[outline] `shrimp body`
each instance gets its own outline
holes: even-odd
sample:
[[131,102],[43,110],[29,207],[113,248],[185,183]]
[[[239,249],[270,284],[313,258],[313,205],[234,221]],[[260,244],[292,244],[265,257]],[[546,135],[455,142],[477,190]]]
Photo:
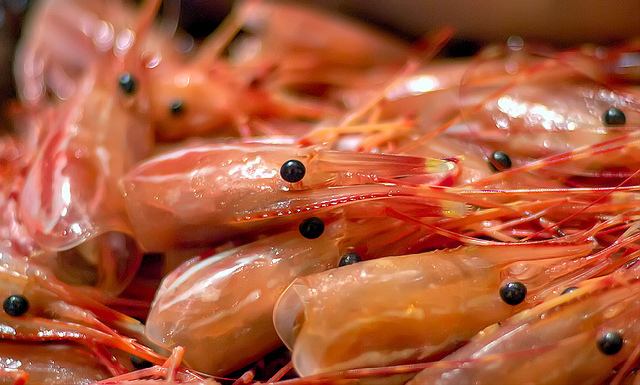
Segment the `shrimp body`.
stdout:
[[[3,345],[10,341],[28,346],[50,342],[52,346],[43,350],[50,352],[59,349],[61,356],[60,365],[64,365],[67,350],[76,351],[83,350],[72,348],[78,344],[88,349],[89,355],[112,375],[123,373],[125,369],[107,348],[108,347],[144,358],[153,362],[163,362],[162,357],[130,338],[143,338],[143,328],[139,321],[130,318],[101,304],[77,290],[56,280],[48,269],[38,266],[28,259],[13,256],[2,249],[0,253],[0,297],[3,301],[11,299],[28,304],[12,311],[6,310],[0,314],[0,339]],[[39,363],[37,345],[32,358],[33,369],[37,372],[44,365],[51,364],[51,360]],[[13,360],[20,360],[21,348],[12,353],[5,351]],[[68,365],[82,365],[82,358],[72,362]],[[88,372],[95,372],[95,367],[100,365],[94,365],[87,368]],[[30,366],[25,363],[25,370]]]
[[[95,76],[84,79],[87,88],[84,95],[78,95],[82,102],[68,101],[31,164],[22,191],[20,203],[20,214],[26,227],[38,244],[47,249],[58,251],[72,249],[91,239],[103,252],[92,260],[113,261],[112,267],[101,265],[97,284],[109,292],[119,292],[130,279],[119,275],[125,271],[136,272],[140,257],[133,242],[125,240],[131,232],[125,212],[124,201],[117,185],[118,180],[136,162],[148,154],[151,148],[151,135],[150,126],[126,108],[117,92],[117,77],[109,78],[114,82],[113,86],[105,88]],[[109,244],[119,250],[111,252]]]
[[251,363],[282,344],[272,324],[273,308],[279,296],[296,277],[335,268],[347,250],[356,250],[365,258],[380,257],[384,253],[397,254],[411,250],[427,232],[401,221],[392,219],[347,220],[343,218],[329,221],[318,239],[306,239],[297,231],[288,231],[261,239],[243,246],[205,258],[197,262],[191,261],[166,277],[156,295],[146,325],[147,336],[160,345],[168,347],[182,346],[186,349],[185,358],[196,370],[216,375],[223,375]]
[[[253,231],[288,226],[307,217],[339,208],[358,201],[363,204],[371,200],[410,197],[416,191],[379,183],[399,176],[416,177],[423,183],[439,184],[455,178],[457,170],[454,162],[399,156],[326,151],[315,147],[301,148],[294,145],[247,144],[213,144],[181,149],[151,159],[139,165],[125,176],[122,182],[129,214],[138,239],[149,250],[164,250],[175,247],[214,244],[224,239]],[[299,160],[307,170],[301,181],[293,183],[287,182],[280,175],[281,166],[289,160]],[[430,215],[444,215],[439,203],[425,202],[420,205]]]
[[[479,334],[467,345],[444,359],[444,363],[450,361],[453,365],[443,368],[428,368],[415,377],[409,384],[455,384],[464,383],[487,384],[508,384],[514,381],[527,381],[533,383],[558,384],[574,383],[589,384],[599,384],[612,377],[613,370],[632,356],[636,340],[640,335],[640,324],[638,320],[638,281],[625,284],[621,278],[606,277],[581,284],[580,289],[541,304],[523,312],[500,324],[489,327]],[[599,341],[608,332],[619,333],[623,340],[619,351],[605,354],[599,346]]]
[[[124,52],[129,44],[128,37],[132,32],[132,26],[139,15],[138,11],[118,0],[114,1],[90,0],[85,1],[69,0],[45,0],[32,7],[15,56],[14,71],[19,99],[27,105],[43,106],[50,103],[54,105],[73,96],[81,86],[82,80],[96,63],[111,59],[113,52]],[[157,29],[152,28],[150,37],[145,38],[145,49],[150,52],[161,52],[167,59],[176,55],[170,41]]]
[[[146,65],[151,107],[157,138],[161,140],[177,140],[196,135],[251,135],[253,122],[270,119],[300,121],[317,120],[337,114],[339,101],[326,102],[314,95],[326,88],[345,88],[342,83],[356,82],[364,76],[360,73],[385,63],[403,63],[409,52],[407,44],[371,29],[294,4],[248,1],[237,6],[218,29],[199,47],[196,55],[189,59],[154,58]],[[241,28],[247,33],[240,40],[229,46],[229,42]],[[229,58],[224,58],[221,54],[225,47],[229,48]]]
[[[151,127],[145,117],[148,106],[147,97],[136,86],[137,72],[128,73],[123,79],[122,70],[128,62],[138,63],[142,41],[135,39],[133,32],[129,30],[134,36],[129,35],[128,45],[120,51],[114,50],[105,60],[92,63],[78,82],[72,97],[57,104],[31,162],[20,198],[20,214],[27,229],[37,243],[47,250],[65,251],[84,246],[80,254],[96,272],[90,282],[72,282],[95,285],[109,295],[117,294],[130,282],[141,260],[126,214],[123,197],[118,187],[118,181],[132,166],[150,153],[153,145]],[[139,35],[143,34],[145,17],[152,18],[158,3],[150,1],[143,13]]]
[[[302,376],[354,368],[381,366],[431,360],[458,347],[484,327],[501,320],[531,305],[528,301],[535,301],[535,292],[542,281],[553,279],[552,267],[570,263],[587,255],[595,247],[593,243],[560,244],[507,244],[495,246],[470,246],[411,255],[376,259],[297,279],[282,295],[274,311],[274,324],[279,335],[291,350],[293,365]],[[505,303],[500,294],[501,287],[516,280],[527,288],[527,297],[512,305]]]

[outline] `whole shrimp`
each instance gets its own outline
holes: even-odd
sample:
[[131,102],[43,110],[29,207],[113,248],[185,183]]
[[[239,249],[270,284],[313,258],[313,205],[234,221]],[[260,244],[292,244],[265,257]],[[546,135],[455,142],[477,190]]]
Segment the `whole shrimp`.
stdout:
[[347,219],[348,215],[326,218],[324,232],[316,239],[306,239],[296,230],[270,236],[231,250],[187,262],[165,278],[155,297],[146,324],[146,334],[154,343],[167,348],[182,346],[186,348],[185,358],[197,370],[216,375],[224,375],[255,361],[282,344],[272,324],[272,313],[276,300],[294,278],[336,267],[349,250],[366,259],[389,255],[395,255],[419,248],[422,240],[429,237],[430,232],[419,227],[392,218],[360,219]]
[[[327,102],[316,96],[328,87],[347,87],[346,83],[375,77],[361,75],[368,69],[377,68],[385,63],[403,63],[410,51],[407,44],[366,27],[296,5],[253,0],[237,3],[232,12],[216,31],[201,45],[193,58],[180,60],[155,57],[148,62],[145,83],[149,88],[151,110],[157,137],[162,140],[176,140],[195,135],[215,134],[219,136],[226,134],[248,136],[263,126],[253,123],[265,120],[316,120],[335,115],[339,110],[339,101]],[[244,38],[229,47],[230,58],[223,58],[223,50],[242,28],[254,36]],[[273,127],[275,133],[281,129]]]
[[[298,373],[308,375],[356,368],[418,362],[437,358],[455,349],[483,328],[508,317],[536,303],[549,292],[549,285],[603,261],[624,245],[617,245],[593,255],[594,242],[580,240],[585,234],[570,242],[569,238],[529,243],[503,243],[463,247],[411,255],[377,259],[296,279],[282,295],[274,311],[274,324],[279,335],[292,351],[292,362]],[[625,245],[637,240],[637,236],[625,240]]]
[[[127,43],[127,35],[131,32],[130,27],[139,17],[138,12],[120,0],[114,1],[92,0],[87,1],[65,0],[43,0],[31,8],[15,55],[14,72],[19,98],[25,105],[42,107],[48,104],[56,104],[73,96],[82,81],[95,63],[105,60],[109,60],[114,51],[122,51]],[[145,49],[151,52],[162,52],[167,59],[178,54],[171,41],[158,28],[153,28],[145,39]]]
[[151,127],[145,119],[147,104],[145,95],[135,88],[135,74],[121,74],[126,62],[138,62],[142,42],[134,39],[142,39],[159,5],[158,0],[147,3],[138,22],[136,34],[130,30],[129,42],[121,42],[123,52],[113,51],[109,60],[93,64],[76,89],[73,97],[58,104],[48,124],[29,168],[20,199],[20,212],[23,222],[37,243],[45,249],[59,251],[74,249],[97,271],[91,282],[84,282],[96,286],[111,296],[120,292],[134,275],[142,256],[131,236],[131,230],[126,216],[123,198],[117,186],[118,180],[137,162],[149,154],[153,145]]
[[[400,180],[425,184],[445,184],[456,178],[457,168],[454,161],[389,155],[328,151],[315,147],[301,148],[295,145],[278,145],[257,143],[225,144],[216,143],[178,149],[143,162],[126,175],[121,184],[125,194],[129,215],[139,241],[149,250],[165,250],[178,247],[212,244],[259,229],[263,231],[276,228],[289,227],[310,216],[352,204],[363,204],[367,201],[391,199],[401,202],[406,199],[415,201],[415,205],[436,216],[455,215],[465,207],[460,203],[439,201],[456,198],[439,191],[392,185]],[[286,182],[280,173],[305,168],[305,172],[295,174],[302,179],[295,182]],[[434,201],[419,200],[411,198],[419,195],[434,197]]]
[[378,259],[298,279],[284,292],[274,311],[274,323],[281,338],[292,351],[292,361],[297,372],[304,376],[347,369],[422,361],[435,358],[456,348],[484,327],[512,315],[527,305],[523,300],[510,304],[500,297],[500,288],[515,282],[526,287],[527,294],[532,292],[530,285],[522,283],[514,270],[521,268],[528,274],[527,259],[536,273],[549,267],[586,256],[595,246],[590,244],[537,246],[529,245],[472,246],[413,255]]
[[638,321],[638,292],[637,267],[633,267],[629,272],[582,282],[577,289],[518,314],[507,320],[483,330],[467,345],[444,359],[442,367],[426,368],[408,384],[455,384],[472,382],[478,384],[507,384],[522,380],[534,383],[557,384],[574,383],[589,384],[618,383],[630,367],[625,365],[616,376],[614,370],[629,360],[638,360],[637,340],[640,332]]
[[[0,253],[0,296],[4,303],[4,310],[0,315],[0,347],[7,358],[2,363],[3,368],[20,368],[28,373],[33,369],[35,377],[42,376],[47,377],[42,368],[47,367],[49,372],[57,367],[67,371],[76,366],[78,377],[85,371],[87,376],[104,376],[105,370],[110,375],[125,373],[130,364],[121,362],[117,357],[123,353],[113,353],[108,348],[134,355],[156,363],[164,362],[164,358],[132,339],[134,337],[144,341],[143,328],[139,321],[132,319],[101,304],[55,279],[51,271],[38,266],[26,258],[15,257],[3,249]],[[50,354],[57,351],[60,356],[60,362],[53,361]],[[23,362],[25,352],[30,352],[28,360]]]

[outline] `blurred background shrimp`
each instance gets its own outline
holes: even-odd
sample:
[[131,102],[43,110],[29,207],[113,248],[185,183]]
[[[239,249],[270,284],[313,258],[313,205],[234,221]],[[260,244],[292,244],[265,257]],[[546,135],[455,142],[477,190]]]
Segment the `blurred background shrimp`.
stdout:
[[[95,286],[107,296],[117,295],[130,282],[140,263],[141,254],[131,232],[124,209],[122,196],[117,186],[118,180],[135,163],[149,155],[153,147],[151,127],[145,118],[148,111],[147,97],[137,87],[136,72],[122,72],[128,63],[138,63],[147,34],[160,3],[150,0],[128,27],[122,26],[115,43],[111,40],[107,52],[90,60],[74,80],[72,94],[42,108],[41,128],[28,168],[20,200],[20,216],[28,231],[40,246],[48,250],[66,253],[54,253],[57,258],[50,265],[58,265],[57,272],[70,283]],[[76,263],[92,268],[95,273],[72,277],[67,270]],[[73,263],[64,259],[75,258]]]

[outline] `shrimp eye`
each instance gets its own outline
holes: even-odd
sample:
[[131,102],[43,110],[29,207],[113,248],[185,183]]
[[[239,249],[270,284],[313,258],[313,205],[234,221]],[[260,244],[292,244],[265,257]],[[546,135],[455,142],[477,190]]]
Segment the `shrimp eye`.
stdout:
[[572,292],[578,289],[579,288],[575,286],[571,286],[569,287],[568,287],[561,292],[561,295],[567,294]]
[[626,124],[626,118],[624,113],[620,109],[614,108],[609,108],[603,115],[602,119],[605,125],[610,126],[620,126]]
[[119,78],[119,86],[122,91],[126,94],[129,95],[133,95],[135,92],[137,88],[137,83],[135,79],[131,74],[127,72],[128,73],[123,73]]
[[339,262],[339,267],[340,267],[357,263],[362,261],[362,260],[361,256],[357,253],[353,252],[347,252],[347,253],[343,255]]
[[321,236],[324,231],[325,226],[323,221],[316,217],[311,217],[304,220],[299,226],[299,230],[302,236],[308,239],[315,239]]
[[174,100],[169,106],[169,111],[171,115],[175,116],[179,116],[184,114],[185,110],[182,100]]
[[26,297],[22,295],[11,295],[4,301],[3,306],[4,311],[10,316],[17,317],[21,316],[27,312],[29,308],[29,303]]
[[501,297],[504,302],[510,305],[514,306],[519,304],[524,301],[526,296],[527,292],[525,285],[520,282],[516,281],[514,282],[510,282],[500,288],[499,292]]
[[606,332],[597,342],[598,347],[603,354],[609,355],[613,355],[619,352],[623,345],[623,339],[621,334],[617,332]]
[[502,151],[496,151],[491,155],[489,163],[490,167],[496,172],[505,170],[511,168],[512,164],[510,157],[506,153]]
[[132,354],[130,357],[130,361],[133,366],[135,369],[139,370],[152,367],[153,365],[152,363],[142,358]]
[[297,160],[288,160],[281,166],[280,173],[281,177],[286,181],[292,183],[298,182],[302,180],[305,175],[306,171],[305,167],[303,163]]

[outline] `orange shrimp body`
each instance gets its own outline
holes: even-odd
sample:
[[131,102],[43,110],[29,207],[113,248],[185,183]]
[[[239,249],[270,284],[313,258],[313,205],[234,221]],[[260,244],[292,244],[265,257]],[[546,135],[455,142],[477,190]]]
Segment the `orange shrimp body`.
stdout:
[[[580,289],[548,301],[498,324],[487,328],[479,334],[467,345],[444,359],[442,368],[428,368],[416,376],[409,384],[458,384],[463,383],[486,384],[510,384],[521,381],[534,383],[555,384],[577,383],[584,384],[600,384],[613,377],[613,370],[635,354],[636,342],[640,334],[640,324],[638,320],[638,283],[636,278],[626,282],[626,278],[609,276],[580,284]],[[608,332],[621,336],[620,344],[615,344],[614,350],[604,348],[601,341]]]
[[[29,106],[34,105],[43,106],[50,103],[54,104],[72,97],[81,86],[82,80],[97,62],[109,61],[113,52],[126,50],[128,35],[133,31],[129,29],[139,16],[139,12],[119,0],[44,0],[31,9],[15,55],[14,71],[18,94],[22,102]],[[152,29],[150,37],[145,38],[145,49],[151,52],[161,52],[168,57],[174,54],[171,42],[157,29]]]
[[[252,123],[271,119],[300,121],[317,120],[336,114],[338,101],[326,103],[313,95],[328,87],[341,88],[352,78],[361,79],[360,73],[382,63],[402,63],[410,53],[407,45],[398,40],[360,25],[350,23],[298,5],[277,3],[266,1],[249,1],[240,4],[214,33],[200,46],[196,55],[188,60],[153,56],[146,66],[151,107],[157,138],[161,140],[177,140],[196,135],[252,135]],[[229,47],[229,58],[222,58],[222,51],[241,28],[254,36],[244,38]]]
[[[560,266],[569,266],[589,254],[594,247],[594,243],[545,243],[539,244],[507,244],[492,246],[470,246],[411,255],[376,259],[297,279],[282,295],[274,311],[274,324],[279,335],[292,352],[292,363],[301,376],[350,369],[432,360],[458,347],[484,327],[508,317],[536,302],[536,292],[541,282],[553,279],[555,274],[564,274]],[[501,298],[503,287],[514,282],[524,286],[526,295],[511,304]]]
[[[132,238],[122,195],[117,184],[120,179],[132,166],[150,153],[153,145],[151,127],[145,117],[148,106],[147,98],[136,85],[137,72],[122,73],[126,63],[139,61],[140,42],[134,32],[127,29],[129,41],[119,42],[130,49],[114,50],[107,60],[93,63],[79,82],[71,99],[60,102],[53,113],[29,169],[20,200],[20,214],[30,234],[45,249],[59,251],[73,249],[88,241],[92,242],[79,252],[96,271],[90,282],[72,282],[95,285],[109,295],[118,294],[131,280],[141,260],[141,254]],[[158,3],[149,2],[141,19],[140,36],[145,28],[145,17],[152,18]]]
[[328,222],[322,235],[316,239],[306,239],[296,230],[264,238],[244,246],[208,257],[198,262],[190,261],[166,277],[156,295],[146,325],[147,336],[161,346],[182,346],[186,348],[185,359],[197,370],[216,375],[224,375],[258,359],[282,344],[272,325],[272,312],[277,299],[294,278],[336,267],[346,251],[357,250],[365,259],[402,253],[415,247],[421,239],[427,236],[426,231],[400,221],[390,219],[346,220],[342,218]]
[[[38,244],[50,250],[67,250],[78,246],[89,239],[96,239],[96,245],[101,243],[108,248],[110,243],[121,251],[102,253],[105,259],[113,258],[119,272],[129,274],[136,271],[140,255],[135,252],[135,244],[116,234],[109,236],[110,232],[130,234],[131,230],[126,217],[123,198],[117,186],[118,179],[136,162],[149,153],[151,147],[150,126],[130,113],[112,93],[117,92],[117,76],[110,78],[116,84],[103,90],[100,84],[90,84],[81,104],[68,106],[66,113],[59,116],[56,126],[52,128],[29,169],[21,195],[20,212],[25,225]],[[117,292],[122,289],[130,277],[108,277],[110,268],[102,272],[98,284],[109,292]],[[132,253],[139,256],[129,259],[127,255]],[[94,78],[87,81],[100,82]],[[110,240],[97,239],[103,236]]]
[[[248,144],[215,144],[184,148],[151,159],[137,166],[122,181],[129,213],[138,240],[149,250],[164,250],[177,247],[213,244],[221,240],[259,230],[264,231],[278,227],[287,227],[310,216],[342,207],[357,202],[391,198],[410,199],[418,193],[410,188],[397,187],[380,183],[401,176],[417,178],[421,183],[431,184],[446,183],[456,177],[457,169],[454,162],[401,156],[327,151],[315,147],[301,148],[294,145]],[[284,180],[280,174],[281,167],[289,160],[301,161],[307,171],[299,182],[291,183]],[[416,204],[432,215],[445,215],[438,201],[425,201],[421,205],[417,199]]]
[[[106,348],[106,346],[142,357],[153,362],[162,362],[161,357],[127,336],[143,338],[143,328],[139,321],[130,318],[107,307],[84,295],[75,289],[56,280],[51,272],[34,264],[26,258],[17,258],[2,250],[0,254],[0,297],[4,303],[5,312],[0,313],[0,340],[26,344],[39,344],[45,342],[65,344],[81,344],[90,350],[97,361],[101,362],[112,373],[122,373],[124,369]],[[21,307],[6,307],[9,300],[19,302]],[[61,347],[61,353],[66,349]]]

